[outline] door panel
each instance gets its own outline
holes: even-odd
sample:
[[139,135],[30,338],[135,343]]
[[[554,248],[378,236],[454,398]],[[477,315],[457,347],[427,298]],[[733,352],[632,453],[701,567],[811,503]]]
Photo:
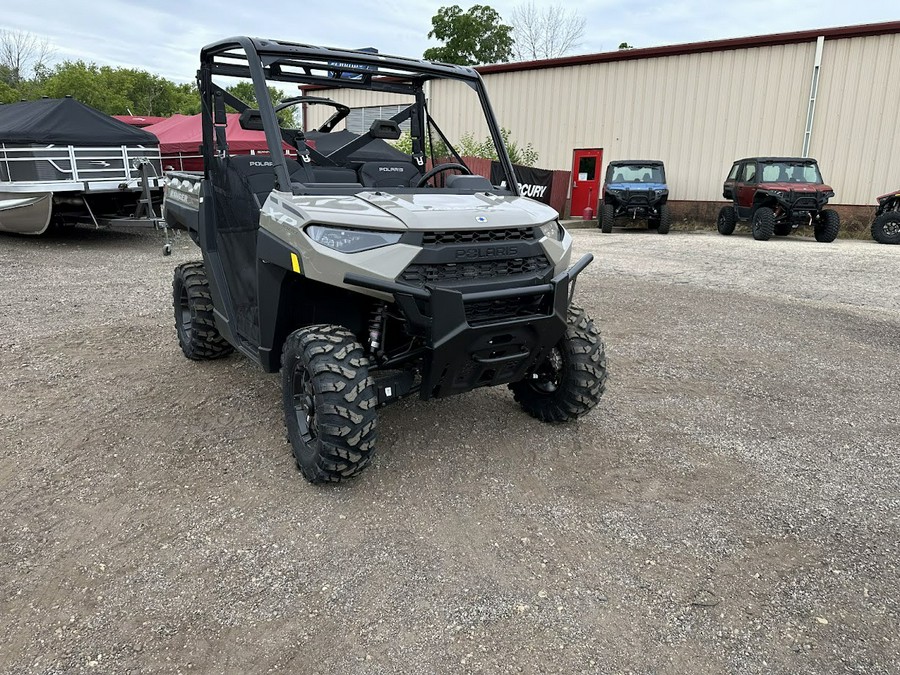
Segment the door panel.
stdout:
[[581,217],[586,207],[590,206],[596,214],[597,206],[600,196],[600,186],[603,150],[599,148],[591,148],[587,149],[576,149],[573,153],[572,186],[572,194],[570,212],[572,217]]
[[757,184],[757,167],[755,162],[749,162],[744,164],[740,172],[738,182],[736,187],[737,191],[737,210],[740,216],[745,217],[749,217],[752,206]]

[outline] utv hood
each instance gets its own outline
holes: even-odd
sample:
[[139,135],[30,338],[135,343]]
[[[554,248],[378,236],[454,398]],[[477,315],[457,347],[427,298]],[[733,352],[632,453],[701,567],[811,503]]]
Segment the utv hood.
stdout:
[[393,194],[376,191],[367,191],[345,196],[292,196],[287,203],[302,216],[304,221],[349,227],[396,230],[490,229],[508,227],[539,226],[558,218],[558,213],[548,205],[523,197],[494,195],[487,193],[465,194],[429,194],[425,193]]

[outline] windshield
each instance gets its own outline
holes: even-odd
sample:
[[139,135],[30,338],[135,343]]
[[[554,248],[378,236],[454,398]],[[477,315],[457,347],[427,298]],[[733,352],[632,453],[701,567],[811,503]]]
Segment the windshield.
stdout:
[[662,167],[659,165],[637,164],[630,164],[628,165],[617,165],[610,168],[612,172],[610,182],[615,183],[631,182],[642,183],[665,183]]
[[762,174],[761,178],[762,182],[815,183],[822,183],[821,175],[816,164],[799,162],[769,162],[761,164],[762,168]]

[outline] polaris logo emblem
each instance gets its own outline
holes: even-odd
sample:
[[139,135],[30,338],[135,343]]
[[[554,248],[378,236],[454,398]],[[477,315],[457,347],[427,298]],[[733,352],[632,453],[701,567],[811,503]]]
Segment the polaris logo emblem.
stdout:
[[488,221],[487,217],[485,216],[478,216],[474,219],[479,223],[487,223]]
[[405,170],[401,167],[380,167],[377,169],[381,172],[401,172],[401,173]]
[[455,254],[457,260],[467,259],[465,260],[490,258],[513,257],[518,254],[518,246],[497,246],[495,247],[458,249]]
[[274,164],[270,161],[265,162],[261,161],[250,161],[249,164],[250,166],[265,167],[270,167]]

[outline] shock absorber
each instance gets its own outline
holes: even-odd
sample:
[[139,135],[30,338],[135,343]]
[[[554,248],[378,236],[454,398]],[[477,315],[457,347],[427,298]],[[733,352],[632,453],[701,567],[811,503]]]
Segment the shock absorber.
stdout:
[[382,344],[382,339],[384,331],[386,318],[386,304],[380,301],[375,307],[369,321],[369,347],[371,355],[375,356]]

